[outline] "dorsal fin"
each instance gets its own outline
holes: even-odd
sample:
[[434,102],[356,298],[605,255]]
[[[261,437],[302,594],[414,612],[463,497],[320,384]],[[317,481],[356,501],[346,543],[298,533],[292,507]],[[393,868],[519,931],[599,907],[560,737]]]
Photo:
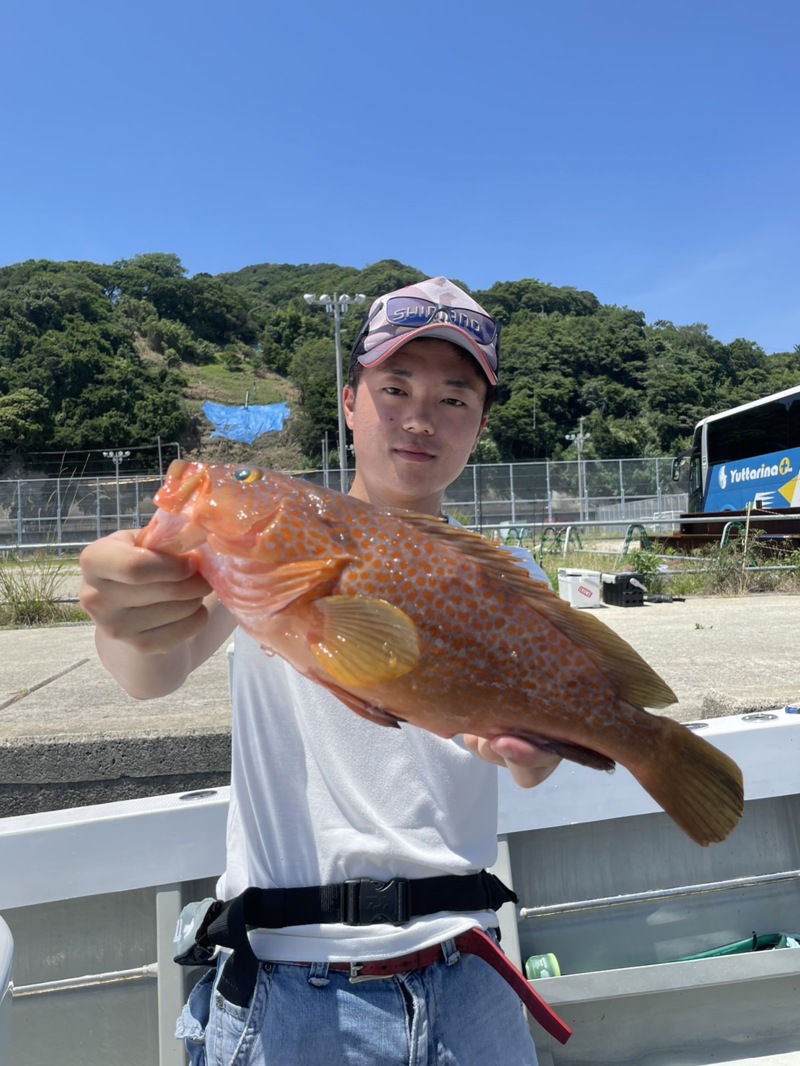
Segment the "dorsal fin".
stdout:
[[510,582],[524,593],[529,592],[531,585],[542,587],[550,591],[549,586],[536,580],[522,562],[509,552],[491,543],[478,534],[458,526],[451,525],[434,516],[422,514],[410,511],[390,510],[389,513],[396,519],[414,527],[429,536],[442,539],[446,543],[474,559],[496,576]]

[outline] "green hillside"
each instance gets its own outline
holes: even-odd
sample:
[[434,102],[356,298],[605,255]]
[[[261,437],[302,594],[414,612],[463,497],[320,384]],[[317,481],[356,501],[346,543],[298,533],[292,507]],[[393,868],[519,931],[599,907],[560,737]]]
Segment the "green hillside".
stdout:
[[[25,469],[46,472],[55,454],[62,472],[86,468],[85,449],[152,447],[156,441],[176,441],[192,457],[255,461],[287,470],[319,465],[325,433],[333,446],[338,434],[333,321],[323,308],[306,304],[303,293],[362,292],[369,298],[424,277],[418,269],[387,259],[361,270],[333,264],[259,264],[214,277],[202,273],[189,278],[177,255],[154,252],[109,265],[80,262],[29,261],[0,269],[0,477]],[[566,437],[583,417],[591,437],[584,454],[604,458],[673,454],[685,446],[694,423],[705,414],[800,382],[800,350],[768,356],[754,339],[722,344],[701,324],[647,323],[639,311],[600,303],[592,293],[530,279],[502,281],[472,295],[503,322],[499,397],[478,456],[486,461],[571,457]],[[282,432],[263,436],[251,447],[209,437],[212,427],[200,410],[206,399],[228,404],[288,402],[293,414]],[[362,312],[354,308],[342,322],[345,359],[361,322]]]

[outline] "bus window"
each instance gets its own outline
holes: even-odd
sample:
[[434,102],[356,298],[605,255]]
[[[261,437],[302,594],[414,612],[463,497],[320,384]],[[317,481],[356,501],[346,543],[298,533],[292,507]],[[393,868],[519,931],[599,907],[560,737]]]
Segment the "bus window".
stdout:
[[729,462],[750,458],[800,446],[800,396],[793,396],[756,407],[722,418],[709,421],[707,428],[708,464]]

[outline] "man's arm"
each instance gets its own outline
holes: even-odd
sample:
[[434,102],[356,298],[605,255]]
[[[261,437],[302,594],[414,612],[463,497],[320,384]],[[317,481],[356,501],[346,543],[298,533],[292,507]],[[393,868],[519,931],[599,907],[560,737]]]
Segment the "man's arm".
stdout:
[[96,623],[96,643],[101,660],[121,686],[138,700],[162,696],[175,691],[198,665],[216,651],[235,628],[235,620],[216,598],[207,582],[197,571],[193,556],[172,557],[135,546],[135,531],[120,531],[90,544],[81,555],[83,578],[79,602]]

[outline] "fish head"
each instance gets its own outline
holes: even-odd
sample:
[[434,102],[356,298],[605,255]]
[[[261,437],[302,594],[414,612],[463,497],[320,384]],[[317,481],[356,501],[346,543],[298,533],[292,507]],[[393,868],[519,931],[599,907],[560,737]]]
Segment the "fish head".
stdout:
[[168,468],[164,483],[153,498],[158,510],[136,540],[139,546],[171,554],[181,554],[197,548],[206,543],[218,554],[234,554],[245,557],[257,546],[258,536],[273,520],[287,494],[284,482],[289,479],[254,466],[239,466],[235,464],[204,464],[175,459]]

